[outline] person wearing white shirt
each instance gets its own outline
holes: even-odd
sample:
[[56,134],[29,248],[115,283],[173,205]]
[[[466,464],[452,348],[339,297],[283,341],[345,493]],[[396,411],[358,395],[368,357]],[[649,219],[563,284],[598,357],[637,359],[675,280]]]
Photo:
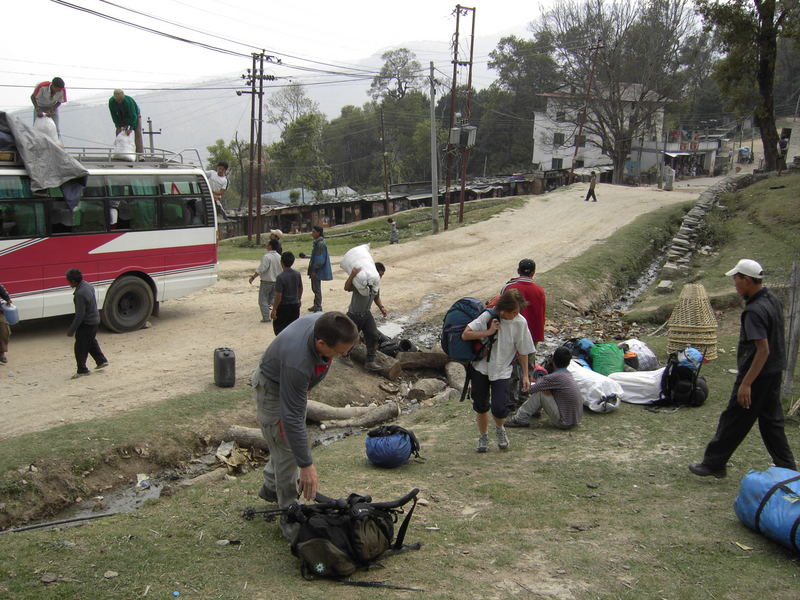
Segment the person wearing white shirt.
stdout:
[[277,241],[269,239],[267,243],[267,252],[263,255],[260,265],[250,277],[249,282],[252,283],[256,277],[261,276],[258,301],[262,317],[261,321],[266,323],[271,321],[271,314],[275,293],[275,283],[278,276],[282,271],[281,260],[281,255],[276,251]]
[[228,168],[228,163],[224,161],[218,162],[216,170],[209,170],[206,172],[211,188],[212,193],[217,211],[222,216],[227,218],[227,214],[222,205],[222,199],[228,186],[228,181],[226,175]]

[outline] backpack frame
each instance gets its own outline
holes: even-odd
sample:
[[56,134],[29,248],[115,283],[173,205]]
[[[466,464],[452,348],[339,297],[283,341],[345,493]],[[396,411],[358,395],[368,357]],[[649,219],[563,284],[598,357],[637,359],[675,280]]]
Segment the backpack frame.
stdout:
[[708,388],[705,378],[699,375],[703,362],[702,358],[696,369],[679,365],[678,352],[669,353],[667,362],[662,375],[659,398],[654,404],[660,406],[687,406],[694,407],[701,406],[706,400],[708,393]]

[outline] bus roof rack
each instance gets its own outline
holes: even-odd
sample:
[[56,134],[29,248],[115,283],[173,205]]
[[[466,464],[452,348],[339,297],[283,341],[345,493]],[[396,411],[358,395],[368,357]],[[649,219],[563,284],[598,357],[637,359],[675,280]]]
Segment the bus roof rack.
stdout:
[[109,147],[80,147],[71,146],[63,148],[66,152],[81,163],[93,166],[129,168],[138,167],[146,168],[161,167],[193,166],[202,168],[203,164],[199,152],[196,148],[189,148],[176,152],[155,148],[145,152],[136,154],[136,160],[132,161],[115,159],[113,149]]

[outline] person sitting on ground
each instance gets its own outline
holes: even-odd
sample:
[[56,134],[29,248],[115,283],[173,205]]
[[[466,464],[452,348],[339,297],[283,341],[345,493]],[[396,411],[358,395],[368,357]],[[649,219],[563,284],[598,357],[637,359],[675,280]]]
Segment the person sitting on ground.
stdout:
[[568,348],[561,346],[555,350],[553,357],[554,371],[542,377],[530,387],[528,398],[511,418],[507,419],[506,426],[511,427],[529,427],[531,418],[538,418],[542,409],[548,416],[552,424],[560,429],[570,429],[580,423],[583,411],[583,397],[572,375],[567,369],[572,358],[571,353]]
[[[363,332],[366,346],[366,359],[364,367],[368,370],[378,371],[382,368],[375,362],[379,338],[378,330],[371,312],[371,306],[374,301],[384,317],[388,316],[388,311],[381,302],[380,291],[374,291],[370,288],[364,293],[360,292],[353,284],[353,280],[362,269],[356,267],[351,272],[344,285],[344,290],[352,292],[351,302],[346,315],[358,326],[359,332]],[[386,266],[376,261],[375,266],[380,278],[384,276]]]
[[302,295],[303,291],[302,278],[299,272],[292,268],[296,258],[292,252],[287,251],[281,254],[281,265],[283,270],[275,280],[275,293],[271,316],[274,332],[276,336],[291,323],[299,318]]
[[521,390],[526,393],[529,388],[528,357],[535,349],[527,323],[520,313],[526,304],[518,289],[509,289],[504,292],[494,306],[494,314],[487,310],[467,325],[461,336],[463,340],[488,340],[490,348],[487,356],[471,363],[468,370],[472,388],[473,409],[476,413],[476,420],[479,432],[477,452],[488,452],[488,429],[490,408],[495,422],[498,447],[504,451],[510,444],[503,424],[509,412],[508,406],[512,363],[516,356],[519,361],[522,373]]

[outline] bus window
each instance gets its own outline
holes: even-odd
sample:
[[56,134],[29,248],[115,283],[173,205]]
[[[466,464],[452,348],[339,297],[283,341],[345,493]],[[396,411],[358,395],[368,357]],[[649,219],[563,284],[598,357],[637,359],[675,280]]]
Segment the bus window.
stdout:
[[205,224],[205,214],[203,208],[203,204],[201,198],[189,198],[180,197],[176,198],[162,199],[162,224],[164,228],[188,227]]
[[150,196],[158,194],[158,185],[154,176],[129,174],[109,176],[109,183],[108,190],[110,196]]
[[43,202],[29,201],[19,202],[0,202],[0,238],[27,237],[36,237],[45,235],[46,230],[45,223],[45,212]]
[[101,198],[107,195],[105,186],[104,177],[95,175],[87,177],[87,184],[82,195],[85,198]]
[[185,175],[161,175],[159,178],[162,194],[166,195],[185,194],[198,195],[202,193],[199,182],[200,180],[199,176]]
[[[145,230],[156,229],[157,225],[156,214],[156,202],[154,198],[132,198],[119,201],[116,207],[117,215],[116,229]],[[112,209],[115,202],[112,200]]]
[[7,198],[28,198],[32,197],[29,178],[25,176],[11,175],[0,176],[0,199]]
[[106,231],[106,227],[104,209],[104,204],[102,200],[82,200],[74,212],[74,221],[72,231],[84,233],[102,232]]

